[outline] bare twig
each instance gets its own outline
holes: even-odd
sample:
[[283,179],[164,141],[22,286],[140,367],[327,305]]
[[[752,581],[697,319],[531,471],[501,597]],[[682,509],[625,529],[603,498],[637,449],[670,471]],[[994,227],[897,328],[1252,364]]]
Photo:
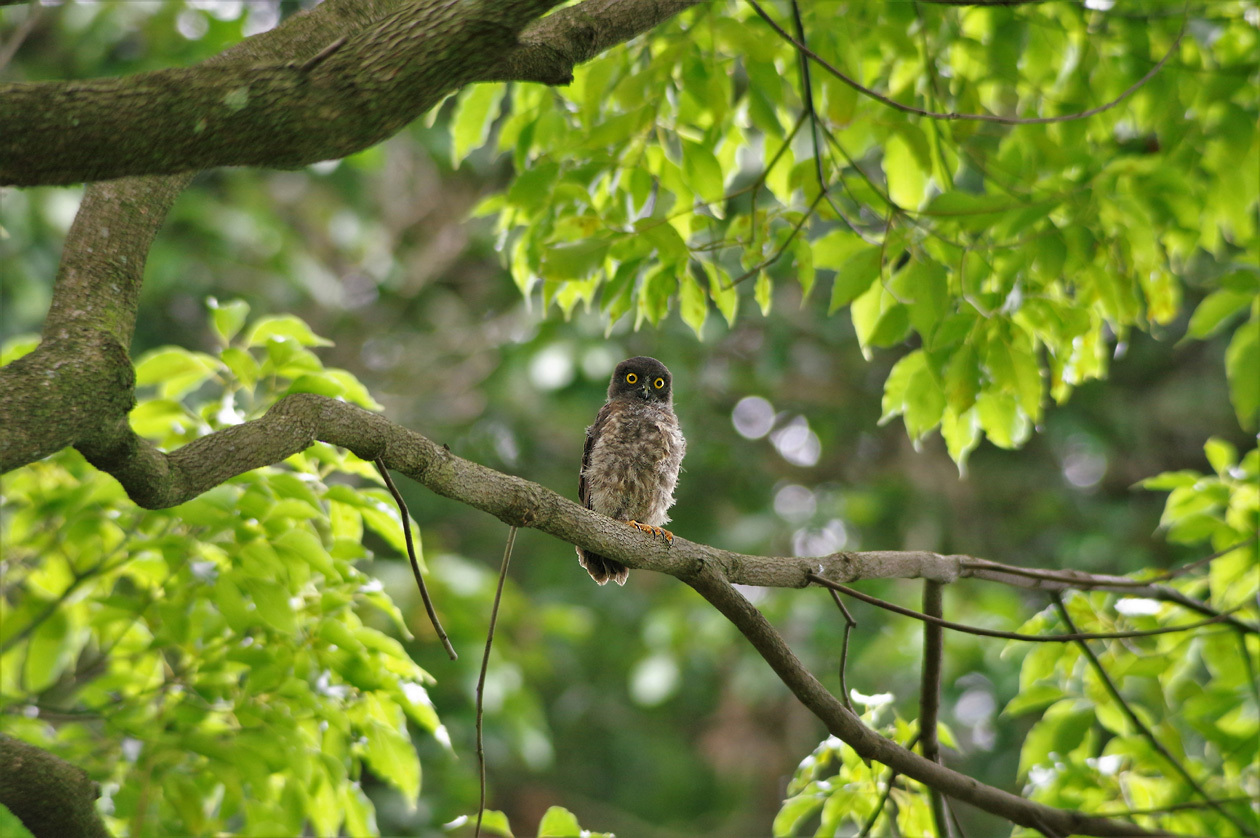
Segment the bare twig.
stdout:
[[757,265],[749,269],[743,274],[731,282],[732,286],[737,285],[778,261],[804,225],[812,215],[818,204],[826,194],[824,190],[813,200],[802,216],[793,226],[792,230],[784,241],[772,255]]
[[839,667],[839,677],[841,693],[841,699],[849,711],[857,715],[852,703],[846,679],[848,649],[851,631],[857,624],[855,620],[835,590],[828,589],[833,600],[845,618],[845,624],[842,639],[842,646]]
[[484,687],[503,589],[517,531],[517,526],[510,526],[497,583],[490,616],[486,643],[476,688],[476,709],[475,714],[476,748],[479,770],[480,793],[479,804],[474,836],[480,836],[483,816],[486,804],[486,773],[483,736]]
[[410,565],[429,619],[446,652],[452,661],[457,660],[458,657],[448,636],[441,624],[423,578],[411,534],[411,522],[405,501],[393,482],[383,460],[378,457],[373,461],[398,506]]
[[1121,639],[1154,636],[1192,630],[1227,621],[1231,613],[1245,607],[1240,605],[1227,612],[1199,622],[1156,629],[1113,632],[1078,633],[1047,635],[1035,635],[980,628],[946,620],[886,601],[811,573],[810,581],[884,609],[931,624],[974,635],[1029,642],[1064,642],[1097,639]]

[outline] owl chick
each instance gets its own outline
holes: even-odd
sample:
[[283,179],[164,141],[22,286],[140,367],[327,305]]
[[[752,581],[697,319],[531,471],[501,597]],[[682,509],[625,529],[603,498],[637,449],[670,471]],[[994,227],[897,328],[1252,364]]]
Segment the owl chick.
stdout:
[[[579,479],[579,499],[588,508],[673,542],[673,535],[660,527],[670,520],[667,511],[674,503],[674,491],[686,444],[672,406],[672,377],[667,367],[654,358],[639,356],[620,362],[612,375],[607,400],[587,430]],[[612,580],[623,586],[629,573],[625,565],[578,547],[578,560],[600,586]]]

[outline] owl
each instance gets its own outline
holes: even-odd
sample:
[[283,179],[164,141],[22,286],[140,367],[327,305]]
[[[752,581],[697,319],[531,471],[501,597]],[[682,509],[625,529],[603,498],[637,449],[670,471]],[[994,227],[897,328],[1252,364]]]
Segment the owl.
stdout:
[[[612,375],[607,400],[586,432],[579,482],[579,500],[588,508],[672,542],[673,535],[660,527],[670,520],[667,511],[674,503],[674,491],[686,443],[672,407],[672,377],[667,367],[654,358],[639,356],[620,362]],[[600,586],[612,579],[623,586],[629,573],[627,566],[578,547],[578,560]]]

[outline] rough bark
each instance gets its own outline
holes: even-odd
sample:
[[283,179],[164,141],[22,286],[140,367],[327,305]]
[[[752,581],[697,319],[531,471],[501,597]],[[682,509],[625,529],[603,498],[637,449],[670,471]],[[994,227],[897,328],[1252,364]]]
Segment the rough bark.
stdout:
[[55,185],[149,174],[173,174],[227,165],[293,168],[348,155],[382,141],[469,82],[516,80],[568,84],[574,65],[649,29],[700,0],[588,0],[526,27],[560,0],[489,0],[455,3],[444,0],[376,0],[359,4],[343,0],[329,17],[370,18],[311,39],[302,47],[247,49],[248,60],[210,60],[188,68],[166,69],[120,78],[0,84],[0,185]]
[[95,808],[97,793],[95,785],[84,771],[41,749],[0,733],[0,800],[26,827],[37,838],[108,838],[108,833]]

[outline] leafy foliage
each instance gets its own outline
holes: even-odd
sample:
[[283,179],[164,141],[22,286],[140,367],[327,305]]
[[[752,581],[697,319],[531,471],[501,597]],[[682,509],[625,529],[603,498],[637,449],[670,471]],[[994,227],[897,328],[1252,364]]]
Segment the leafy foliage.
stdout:
[[[297,311],[338,343],[320,352],[365,380],[388,414],[475,459],[571,492],[577,444],[616,359],[641,352],[667,359],[681,385],[679,410],[692,442],[676,523],[690,539],[759,553],[919,546],[1110,572],[1169,565],[1238,543],[1249,531],[1246,495],[1250,444],[1223,409],[1253,430],[1257,411],[1256,112],[1254,2],[1197,5],[1169,63],[1121,105],[1087,120],[1044,126],[919,119],[876,104],[816,66],[811,72],[828,197],[821,199],[796,58],[743,4],[711,4],[581,68],[571,88],[479,86],[383,147],[300,173],[214,172],[198,179],[151,250],[136,347],[197,346],[206,353],[145,354],[147,391],[133,422],[172,445],[219,424],[219,383],[245,382],[228,406],[246,416],[309,374],[304,387],[365,401],[348,377],[324,369],[300,337],[284,381],[269,350],[245,347],[243,307],[225,303],[204,324],[200,295],[246,294],[256,311]],[[526,554],[509,581],[486,722],[492,797],[518,824],[533,823],[539,792],[615,824],[662,823],[687,834],[763,834],[779,800],[780,779],[820,735],[710,609],[648,577],[609,597],[591,593],[565,547],[521,533]],[[1180,31],[1183,4],[963,9],[896,3],[801,3],[808,45],[867,86],[924,108],[1032,116],[1082,110],[1111,100],[1155,66]],[[1054,645],[1050,664],[951,634],[942,709],[960,735],[949,762],[990,783],[1024,782],[1044,799],[1085,799],[1125,792],[1199,805],[1115,715],[1087,717],[1108,701],[1074,647]],[[6,71],[22,78],[106,76],[195,62],[295,8],[290,2],[197,7],[171,3],[40,6],[41,20]],[[1120,688],[1197,773],[1246,765],[1246,749],[1225,754],[1229,731],[1254,739],[1254,697],[1221,710],[1249,658],[1223,631],[1204,640],[1091,644],[1122,677]],[[146,776],[151,814],[179,799],[119,753],[163,754],[167,766],[193,765],[197,791],[224,786],[219,811],[239,807],[225,829],[250,828],[238,793],[268,769],[204,757],[168,739],[169,713],[126,729],[73,715],[26,717],[18,700],[1,719],[23,738],[58,749],[102,778],[119,827],[134,821]],[[429,499],[412,506],[434,553],[433,587],[460,650],[480,644],[502,533],[477,514]],[[3,334],[38,328],[76,191],[29,189],[4,195],[7,275],[0,289]],[[358,776],[384,832],[410,832],[467,814],[477,794],[470,770],[426,724],[411,724],[426,776],[418,815],[354,745],[342,762],[347,785]],[[100,556],[99,527],[158,518],[105,491],[109,504],[55,518],[85,485],[111,486],[69,454],[5,478],[5,527],[18,480],[69,467],[40,501],[53,530],[94,539],[50,550],[58,567]],[[849,682],[895,695],[895,719],[912,719],[918,625],[858,607]],[[343,568],[338,549],[357,553],[352,493],[314,477],[314,517],[290,491],[239,481],[226,488],[259,509],[274,501]],[[834,661],[838,628],[830,601],[773,591],[758,602],[806,660]],[[1182,588],[1228,608],[1253,587],[1254,554],[1236,549]],[[471,741],[470,680],[457,675],[427,686],[456,743]],[[1189,619],[1176,610],[1119,616],[1113,599],[1070,603],[1078,627],[1161,625]],[[957,604],[1003,628],[1024,621],[1031,604],[1006,591],[966,589]],[[362,607],[375,584],[362,579],[340,610],[407,640],[386,610]],[[358,512],[369,544],[400,535],[377,492]],[[338,455],[321,447],[257,478],[323,475]],[[51,600],[47,591],[9,588],[0,632]],[[979,738],[986,722],[962,719],[963,698],[978,691],[997,700],[996,742]],[[1171,492],[1164,523],[1173,547],[1153,538],[1156,497],[1128,490],[1135,479],[1170,468],[1146,487]],[[793,787],[789,807],[814,807],[794,827],[804,835],[838,789]],[[883,780],[834,749],[814,779]],[[412,581],[401,563],[381,562],[371,571],[405,610]],[[738,403],[749,396],[766,405],[769,424],[754,437],[740,430]],[[463,224],[464,207],[502,183],[509,162],[516,179],[480,207],[488,221]],[[944,480],[934,426],[972,477]],[[90,602],[70,594],[72,647],[79,649]],[[914,456],[877,417],[901,418],[922,448]],[[1206,811],[1159,824],[1210,835]],[[817,446],[813,460],[788,457],[786,439],[803,435]],[[151,684],[153,656],[112,673]],[[254,704],[239,673],[215,697]],[[405,648],[435,673],[446,660],[419,642]],[[219,517],[212,543],[234,547],[236,527]],[[517,288],[485,263],[496,243]],[[1254,775],[1238,770],[1229,788],[1255,796]],[[1175,713],[1183,694],[1195,699],[1192,730]],[[979,444],[983,435],[1006,446],[1032,441],[1016,456]],[[189,547],[203,532],[182,520],[172,525]],[[6,653],[4,695],[24,655]],[[347,792],[345,810],[364,821],[363,797]],[[1092,797],[1083,779],[1116,767]],[[905,743],[908,721],[880,727]],[[1160,661],[1190,677],[1151,676]],[[1214,433],[1206,475],[1198,452]],[[56,685],[39,701],[64,707]],[[539,318],[539,300],[566,317]],[[282,634],[251,622],[248,636]],[[907,585],[871,583],[884,596]],[[293,613],[299,636],[310,606]],[[787,26],[784,3],[767,10]]]
[[[445,734],[425,689],[431,678],[390,635],[363,622],[368,611],[384,614],[402,637],[410,636],[394,603],[354,562],[370,556],[363,539],[370,532],[401,550],[401,522],[384,489],[352,489],[342,482],[347,474],[373,480],[371,467],[328,446],[317,445],[279,466],[251,471],[171,510],[145,511],[133,506],[113,480],[91,469],[76,452],[66,451],[7,477],[3,505],[4,578],[0,594],[0,693],[9,731],[103,777],[107,809],[115,825],[135,834],[201,834],[228,830],[242,834],[376,834],[374,808],[360,786],[367,770],[413,801],[420,792],[421,776],[411,728],[444,740]],[[327,343],[294,317],[248,319],[244,302],[213,306],[212,319],[222,344],[216,356],[173,347],[151,351],[136,364],[142,397],[131,418],[138,433],[172,448],[257,415],[285,392],[320,392],[372,406],[363,387],[345,371],[324,368],[309,347]],[[25,341],[7,351],[6,362],[34,345]]]
[[[1106,376],[1112,346],[1123,345],[1130,329],[1154,330],[1177,317],[1191,264],[1205,263],[1212,275],[1197,337],[1257,297],[1255,266],[1234,266],[1258,245],[1256,207],[1260,192],[1260,95],[1244,80],[1256,71],[1257,36],[1240,1],[1187,10],[1161,3],[1134,17],[1071,3],[961,9],[942,4],[803,3],[799,35],[836,73],[812,63],[807,93],[796,49],[743,3],[707,4],[630,49],[613,51],[579,68],[573,85],[558,92],[520,84],[509,89],[493,143],[512,158],[518,176],[507,190],[484,201],[480,211],[496,216],[503,256],[523,294],[540,287],[544,306],[598,306],[610,325],[630,314],[635,326],[659,324],[672,307],[701,336],[712,304],[731,325],[749,296],[766,315],[776,286],[795,282],[803,299],[831,281],[829,311],[848,310],[864,353],[909,343],[909,351],[885,384],[884,419],[901,415],[912,439],[938,428],[960,466],[983,437],[1006,449],[1024,444],[1050,398],[1060,403],[1085,381]],[[490,137],[499,94],[476,86],[465,93],[452,122],[457,157]],[[1239,417],[1253,417],[1260,401],[1255,329],[1231,349]],[[890,107],[875,96],[947,117],[930,118]]]
[[[829,737],[801,762],[787,788],[787,797],[773,825],[774,838],[784,838],[805,833],[800,829],[816,820],[814,835],[822,837],[866,829],[867,834],[931,835],[934,830],[926,789],[917,782],[896,779],[882,766],[864,761],[850,748],[834,737]],[[860,717],[868,726],[894,741],[908,745],[915,736],[914,726],[891,711],[893,695],[864,696],[855,692],[852,699],[864,706]],[[940,737],[943,744],[955,745],[949,730],[941,725]]]
[[[1045,707],[1024,742],[1019,769],[1033,797],[1054,805],[1091,811],[1138,811],[1155,819],[1138,823],[1187,834],[1238,835],[1237,822],[1256,828],[1256,815],[1246,798],[1231,797],[1232,791],[1260,789],[1260,740],[1256,736],[1260,717],[1260,646],[1255,635],[1223,626],[1200,632],[1173,633],[1144,638],[1093,643],[1098,662],[1116,683],[1126,703],[1182,769],[1237,819],[1232,824],[1203,798],[1121,707],[1077,648],[1044,645],[1024,656],[1019,694],[1004,710],[1009,717]],[[1189,574],[1177,585],[1188,594],[1208,593],[1207,600],[1223,612],[1255,600],[1260,584],[1255,570],[1260,564],[1260,451],[1252,449],[1240,463],[1232,446],[1216,438],[1205,446],[1215,477],[1182,470],[1143,480],[1145,488],[1170,491],[1161,525],[1171,541],[1209,545],[1215,552],[1208,573]],[[1097,632],[1156,629],[1190,622],[1183,608],[1153,601],[1091,595],[1074,597],[1066,604],[1075,630]],[[1054,615],[1041,614],[1024,626],[1022,631],[1068,630]]]

